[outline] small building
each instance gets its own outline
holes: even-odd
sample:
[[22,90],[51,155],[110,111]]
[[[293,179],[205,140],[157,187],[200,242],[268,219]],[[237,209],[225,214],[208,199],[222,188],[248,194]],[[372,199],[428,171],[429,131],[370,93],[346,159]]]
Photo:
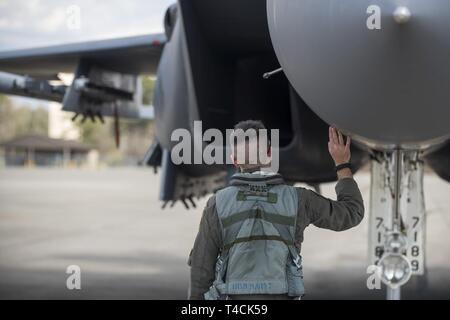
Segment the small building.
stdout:
[[13,139],[2,144],[5,166],[57,166],[68,167],[97,166],[97,151],[85,144],[72,140],[56,139],[41,135],[25,135]]

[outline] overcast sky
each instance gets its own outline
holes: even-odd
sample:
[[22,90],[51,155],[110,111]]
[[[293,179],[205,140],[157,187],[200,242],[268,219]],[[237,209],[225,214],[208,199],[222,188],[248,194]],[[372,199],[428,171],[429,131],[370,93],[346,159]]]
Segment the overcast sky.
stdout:
[[[0,51],[31,47],[89,40],[127,36],[141,34],[163,32],[163,19],[165,11],[170,4],[176,0],[39,0],[0,0]],[[80,28],[73,27],[74,17],[73,5],[80,10]]]
[[[0,51],[4,51],[25,48],[99,39],[163,32],[163,20],[164,14],[169,5],[177,0],[45,0],[0,0]],[[31,106],[46,105],[44,101],[26,98],[15,97],[14,100],[21,104],[26,104]],[[80,9],[80,29],[72,28],[73,16],[73,6]]]

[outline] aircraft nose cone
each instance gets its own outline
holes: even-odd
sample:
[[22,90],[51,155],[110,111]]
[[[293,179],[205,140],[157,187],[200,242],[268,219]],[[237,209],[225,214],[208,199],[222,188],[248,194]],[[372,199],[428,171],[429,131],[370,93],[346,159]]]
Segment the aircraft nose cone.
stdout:
[[363,140],[379,145],[423,146],[441,141],[450,137],[450,39],[448,35],[450,28],[450,0],[356,0],[352,1],[332,0],[267,0],[267,10],[270,35],[278,60],[292,86],[313,111],[325,121]]

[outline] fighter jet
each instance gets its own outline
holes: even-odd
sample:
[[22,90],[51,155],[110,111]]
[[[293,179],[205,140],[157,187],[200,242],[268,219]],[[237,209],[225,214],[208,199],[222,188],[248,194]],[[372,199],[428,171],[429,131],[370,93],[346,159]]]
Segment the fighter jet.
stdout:
[[[450,181],[450,109],[445,105],[450,99],[450,64],[448,60],[450,45],[446,35],[449,25],[448,5],[439,0],[415,1],[360,0],[351,2],[333,1],[245,0],[181,0],[167,9],[164,19],[165,34],[57,46],[0,53],[0,80],[0,92],[61,102],[65,110],[93,120],[104,116],[139,117],[137,75],[156,74],[157,80],[153,104],[155,109],[156,138],[145,157],[144,164],[162,168],[160,197],[164,204],[180,201],[187,207],[195,206],[195,198],[204,196],[226,185],[232,169],[225,165],[174,164],[170,159],[170,153],[176,142],[171,140],[171,133],[180,127],[194,132],[194,121],[202,121],[202,130],[217,128],[223,132],[241,120],[261,118],[268,128],[279,129],[280,172],[289,183],[303,182],[315,186],[336,180],[334,166],[327,151],[328,125],[334,125],[357,141],[352,148],[352,165],[355,172],[370,162],[372,173],[370,216],[369,259],[388,288],[388,298],[400,299],[400,288],[411,276],[425,274],[424,256],[425,218],[423,179],[425,163],[446,181]],[[54,85],[48,80],[56,80],[59,72],[74,73],[74,80],[70,86]]]

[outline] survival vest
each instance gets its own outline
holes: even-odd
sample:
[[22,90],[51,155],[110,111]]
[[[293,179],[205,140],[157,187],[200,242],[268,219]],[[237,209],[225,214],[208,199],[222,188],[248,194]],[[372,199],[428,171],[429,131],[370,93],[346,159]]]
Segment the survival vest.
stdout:
[[294,245],[296,220],[298,209],[298,196],[295,188],[285,185],[281,176],[272,174],[239,173],[234,175],[230,182],[230,186],[216,193],[216,208],[221,225],[223,242],[224,244],[216,264],[216,275],[215,280],[209,291],[204,295],[205,299],[214,300],[226,298],[230,295],[277,294],[286,294],[293,297],[300,297],[304,294],[303,275],[300,255]]

